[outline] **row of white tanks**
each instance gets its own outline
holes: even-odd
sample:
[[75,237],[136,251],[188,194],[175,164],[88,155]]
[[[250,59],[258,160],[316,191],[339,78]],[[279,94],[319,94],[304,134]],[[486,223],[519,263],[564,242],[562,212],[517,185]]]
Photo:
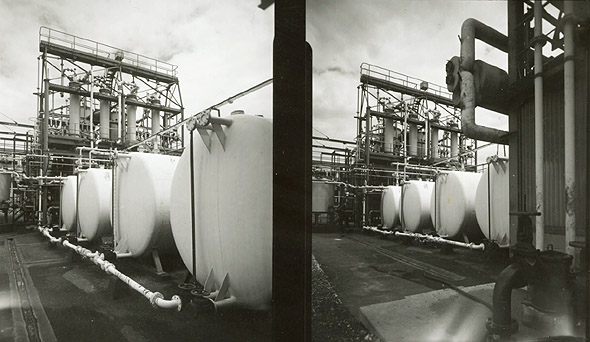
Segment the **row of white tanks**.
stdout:
[[471,240],[476,240],[484,236],[488,239],[504,246],[509,244],[509,222],[508,183],[509,177],[507,161],[499,160],[491,163],[488,169],[481,173],[453,171],[439,174],[435,182],[429,181],[410,181],[402,186],[389,186],[383,190],[381,202],[382,224],[384,229],[394,229],[401,227],[412,232],[426,232],[436,231],[438,235],[450,238],[463,239],[464,235]]
[[[230,280],[226,298],[216,304],[228,303],[255,310],[270,310],[272,291],[272,120],[250,115],[232,115],[232,124],[225,128],[225,142],[223,146],[213,130],[208,130],[210,145],[208,149],[196,131],[193,143],[194,179],[193,201],[196,219],[193,227],[191,209],[190,148],[186,147],[181,157],[142,153],[131,153],[117,157],[114,170],[91,169],[67,178],[62,189],[62,221],[66,229],[73,230],[78,222],[80,236],[92,240],[107,235],[113,235],[116,253],[129,253],[135,257],[143,256],[156,249],[161,253],[178,252],[188,270],[192,272],[192,236],[194,230],[195,238],[196,279],[203,285],[209,274],[213,276],[213,289],[219,289],[226,277]],[[118,221],[113,225],[113,210]]]

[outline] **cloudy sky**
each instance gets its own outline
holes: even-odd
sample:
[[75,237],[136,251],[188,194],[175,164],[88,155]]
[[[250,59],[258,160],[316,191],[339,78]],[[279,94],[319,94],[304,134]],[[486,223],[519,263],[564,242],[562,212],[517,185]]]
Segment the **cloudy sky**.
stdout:
[[[307,1],[307,38],[313,48],[313,58],[314,128],[332,138],[352,140],[356,134],[355,114],[360,65],[365,62],[392,70],[439,85],[445,85],[445,64],[449,58],[460,54],[460,44],[458,38],[463,21],[468,18],[475,18],[505,34],[507,30],[507,4],[503,1],[425,1],[380,0],[366,1],[342,0]],[[484,44],[476,42],[476,57],[507,71],[507,55]],[[477,123],[508,130],[508,117],[478,108],[476,118]],[[314,130],[313,135],[322,135]]]
[[[70,0],[0,0],[0,87],[2,94],[0,105],[0,121],[6,121],[4,114],[18,121],[31,123],[30,118],[36,117],[36,100],[33,94],[36,90],[37,80],[38,34],[41,25],[178,65],[178,75],[186,114],[192,114],[272,77],[272,41],[274,34],[274,6],[264,10],[258,8],[259,0],[195,1],[125,0],[86,1]],[[235,109],[243,109],[248,113],[272,117],[272,85],[222,108],[223,116]]]

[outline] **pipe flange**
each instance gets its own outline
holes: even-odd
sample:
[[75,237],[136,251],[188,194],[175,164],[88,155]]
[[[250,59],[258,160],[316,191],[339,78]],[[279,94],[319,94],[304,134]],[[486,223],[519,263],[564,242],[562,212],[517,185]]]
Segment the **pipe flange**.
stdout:
[[155,308],[158,308],[158,305],[156,303],[157,299],[161,299],[162,300],[164,299],[163,295],[159,292],[155,292],[151,298],[150,297],[150,301],[151,305]]
[[180,297],[181,296],[175,295],[173,297],[172,295],[172,300],[177,302],[178,303],[177,310],[179,312],[181,311],[183,307],[182,305],[182,301]]
[[486,328],[488,332],[494,335],[504,336],[508,336],[512,335],[517,332],[519,328],[518,323],[515,319],[512,319],[510,325],[499,325],[494,323],[492,318],[488,318],[486,322]]

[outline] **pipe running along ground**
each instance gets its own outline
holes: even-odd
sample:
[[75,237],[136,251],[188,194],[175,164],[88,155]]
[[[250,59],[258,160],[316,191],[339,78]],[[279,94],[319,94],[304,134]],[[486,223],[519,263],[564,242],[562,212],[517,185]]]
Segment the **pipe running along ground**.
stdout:
[[485,250],[485,245],[482,243],[478,244],[470,243],[464,243],[456,241],[445,239],[441,237],[434,236],[425,234],[408,232],[404,232],[389,230],[384,230],[376,227],[366,226],[362,229],[379,233],[385,235],[390,235],[399,236],[410,237],[418,239],[422,239],[437,243],[444,244],[452,245],[460,247],[468,248],[474,250]]
[[93,263],[97,265],[108,274],[114,275],[134,290],[140,293],[148,299],[153,306],[168,309],[177,309],[179,312],[182,308],[182,301],[178,295],[174,295],[170,300],[166,300],[162,294],[158,292],[153,292],[147,289],[129,277],[118,270],[116,268],[114,264],[108,261],[104,260],[104,254],[97,252],[93,252],[83,247],[71,243],[65,239],[56,238],[51,235],[48,228],[39,226],[37,229],[53,243],[58,243],[73,250],[79,254],[84,258],[90,259]]

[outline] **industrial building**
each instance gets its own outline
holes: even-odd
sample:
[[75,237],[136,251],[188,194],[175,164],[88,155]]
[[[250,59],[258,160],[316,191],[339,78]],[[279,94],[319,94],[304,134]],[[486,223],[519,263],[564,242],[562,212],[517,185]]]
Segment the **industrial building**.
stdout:
[[[473,18],[465,18],[459,33],[460,50],[441,63],[447,74],[442,86],[360,60],[356,114],[357,134],[349,140],[313,136],[313,224],[314,256],[337,297],[370,334],[366,337],[386,341],[458,340],[463,341],[516,341],[583,340],[588,334],[588,198],[589,66],[588,54],[590,5],[587,1],[507,1],[507,35]],[[508,131],[482,125],[476,120],[476,108],[483,108],[508,117]],[[475,56],[475,42],[504,53],[508,62],[507,71],[487,62],[484,56]],[[480,150],[494,143],[502,154],[477,158]]]

